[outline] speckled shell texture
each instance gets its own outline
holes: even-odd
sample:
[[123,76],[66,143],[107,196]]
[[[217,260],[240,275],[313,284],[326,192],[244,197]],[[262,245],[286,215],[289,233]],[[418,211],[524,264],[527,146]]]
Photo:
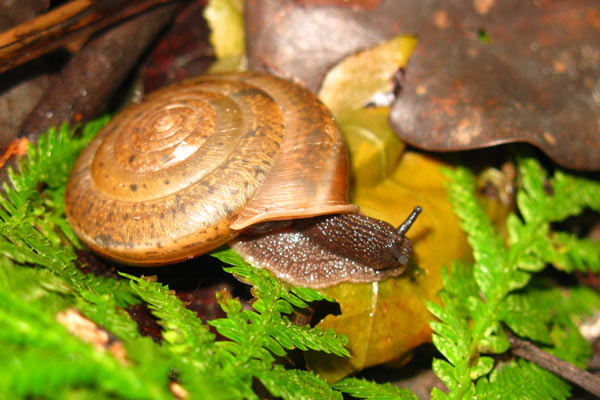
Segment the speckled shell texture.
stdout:
[[179,261],[207,252],[227,242],[248,226],[263,221],[301,218],[324,214],[357,212],[356,206],[347,203],[348,165],[345,143],[330,113],[312,93],[290,82],[264,74],[244,73],[205,76],[189,80],[152,93],[141,104],[129,106],[109,123],[82,153],[71,174],[66,191],[66,210],[68,219],[78,236],[95,251],[111,259],[134,265],[160,265]]

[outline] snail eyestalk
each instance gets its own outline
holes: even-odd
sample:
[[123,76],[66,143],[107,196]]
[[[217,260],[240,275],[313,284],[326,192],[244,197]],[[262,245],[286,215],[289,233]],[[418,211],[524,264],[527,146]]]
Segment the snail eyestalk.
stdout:
[[415,207],[411,213],[402,224],[398,227],[397,232],[399,235],[404,236],[411,227],[416,220],[418,216],[422,211],[422,207],[420,206],[415,206]]

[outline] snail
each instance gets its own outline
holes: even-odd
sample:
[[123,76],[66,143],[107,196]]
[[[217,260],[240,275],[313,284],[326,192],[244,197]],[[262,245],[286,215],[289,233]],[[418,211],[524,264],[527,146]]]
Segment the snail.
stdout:
[[362,282],[385,279],[402,273],[412,252],[411,241],[404,236],[422,209],[418,206],[397,230],[388,223],[358,214],[358,207],[348,202],[348,163],[345,144],[333,117],[315,95],[298,85],[269,75],[248,72],[197,77],[151,93],[142,103],[129,106],[113,118],[80,154],[68,180],[65,196],[66,215],[75,232],[87,246],[104,257],[129,265],[152,266],[178,262],[210,251],[228,243],[252,264],[270,269],[279,277],[295,284],[318,288],[345,281]]

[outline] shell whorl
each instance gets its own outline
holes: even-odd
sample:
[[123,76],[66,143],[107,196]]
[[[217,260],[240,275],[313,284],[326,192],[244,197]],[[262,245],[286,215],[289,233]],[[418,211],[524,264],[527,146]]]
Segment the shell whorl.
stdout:
[[[130,106],[112,120],[88,146],[77,161],[68,183],[65,197],[67,216],[76,233],[93,249],[110,258],[126,263],[142,265],[158,265],[186,259],[216,248],[238,234],[231,226],[237,224],[236,229],[265,220],[352,210],[346,201],[347,162],[342,140],[331,117],[316,97],[294,84],[266,75],[247,73],[199,77],[155,92],[139,104]],[[334,160],[322,166],[322,174],[330,181],[328,189],[313,189],[324,183],[309,177],[298,187],[293,182],[302,163],[302,155],[289,157],[289,149],[298,147],[300,142],[315,157]],[[315,201],[321,205],[307,205],[297,201],[298,192],[308,188],[320,193]],[[301,137],[290,137],[290,127],[298,123],[313,127]],[[289,181],[275,182],[282,173]],[[311,114],[315,120],[301,121]]]

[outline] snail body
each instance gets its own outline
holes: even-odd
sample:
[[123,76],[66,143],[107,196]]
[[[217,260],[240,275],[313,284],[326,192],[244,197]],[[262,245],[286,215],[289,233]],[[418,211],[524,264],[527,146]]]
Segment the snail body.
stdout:
[[[169,264],[197,256],[221,246],[256,224],[268,226],[269,221],[292,220],[332,214],[350,214],[359,225],[364,217],[356,215],[358,208],[347,201],[348,181],[348,162],[343,139],[329,111],[312,93],[290,82],[265,74],[243,73],[204,76],[185,81],[150,94],[142,103],[127,107],[107,125],[81,154],[72,171],[66,188],[65,201],[67,217],[77,235],[93,250],[106,257],[123,263],[144,266]],[[328,234],[304,222],[297,228],[307,236],[322,237],[318,246],[328,246],[322,238]],[[252,239],[244,238],[238,242],[241,253],[249,251],[253,245],[244,247]],[[387,264],[379,269],[391,269]]]

